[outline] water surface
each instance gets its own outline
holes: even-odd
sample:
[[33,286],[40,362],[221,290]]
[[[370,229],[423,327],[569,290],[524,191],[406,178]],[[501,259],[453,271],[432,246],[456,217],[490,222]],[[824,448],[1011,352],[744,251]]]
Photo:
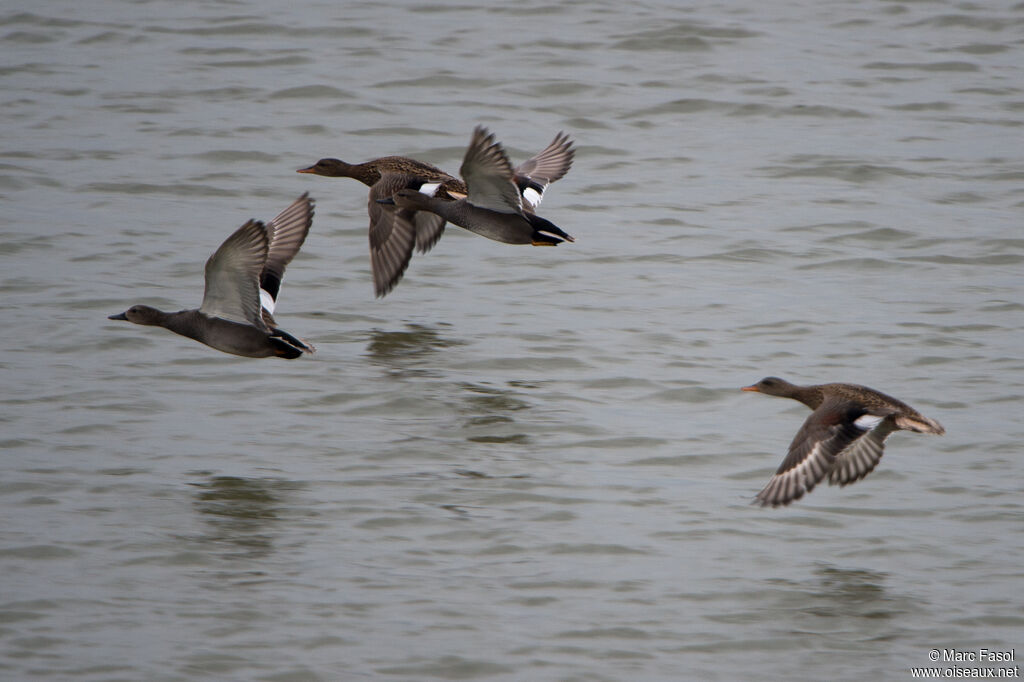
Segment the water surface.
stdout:
[[[0,677],[12,680],[461,680],[906,679],[934,647],[1021,649],[1024,386],[1021,228],[1024,106],[1020,6],[930,2],[690,4],[589,2],[483,7],[441,3],[187,3],[105,1],[59,6],[13,1],[0,12],[2,125],[0,249],[5,348],[0,440]],[[550,250],[497,244],[452,227],[385,300],[373,299],[366,245],[366,189],[356,182],[294,174],[324,155],[356,162],[387,154],[409,154],[456,172],[474,124],[493,129],[516,161],[529,157],[565,129],[579,146],[573,172],[550,188],[541,212],[578,239]],[[135,302],[175,309],[199,305],[204,259],[248,217],[269,219],[305,190],[318,199],[313,231],[289,272],[277,316],[282,326],[317,345],[318,355],[292,362],[234,358],[165,332],[106,320]],[[878,470],[851,488],[820,487],[790,508],[766,511],[749,504],[780,462],[806,408],[736,390],[772,373],[800,383],[853,380],[896,395],[947,426],[944,438],[896,433]]]

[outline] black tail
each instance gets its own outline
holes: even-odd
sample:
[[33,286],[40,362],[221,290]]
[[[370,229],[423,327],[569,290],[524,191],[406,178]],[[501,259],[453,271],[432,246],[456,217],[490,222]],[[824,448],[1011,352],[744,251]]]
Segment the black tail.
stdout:
[[276,355],[287,359],[294,359],[299,357],[304,353],[315,353],[315,348],[311,345],[278,328],[272,330],[271,342],[274,346]]
[[549,221],[533,214],[525,214],[533,229],[532,238],[534,244],[555,245],[563,241],[574,242],[574,238]]

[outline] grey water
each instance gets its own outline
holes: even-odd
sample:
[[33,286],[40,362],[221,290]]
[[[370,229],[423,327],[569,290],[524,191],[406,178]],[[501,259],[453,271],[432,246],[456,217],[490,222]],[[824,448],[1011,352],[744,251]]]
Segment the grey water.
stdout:
[[[0,427],[0,680],[734,680],[909,679],[933,649],[1024,651],[1024,423],[1024,4],[943,0],[828,1],[468,3],[104,0],[70,3],[7,0],[0,9],[0,306],[3,310]],[[475,124],[494,130],[515,163],[567,130],[579,148],[572,172],[551,186],[539,212],[578,239],[549,249],[501,245],[450,226],[433,252],[414,257],[403,281],[387,298],[374,300],[366,244],[366,188],[354,181],[294,173],[326,155],[354,162],[403,153],[456,172]],[[106,320],[136,302],[176,310],[200,304],[205,258],[247,218],[269,219],[306,190],[318,201],[312,232],[288,273],[276,317],[283,328],[317,345],[317,355],[293,361],[237,359],[165,331]],[[946,425],[945,437],[895,433],[877,470],[855,486],[819,488],[786,509],[751,506],[808,412],[801,404],[738,391],[769,374],[799,383],[856,382],[893,394]]]

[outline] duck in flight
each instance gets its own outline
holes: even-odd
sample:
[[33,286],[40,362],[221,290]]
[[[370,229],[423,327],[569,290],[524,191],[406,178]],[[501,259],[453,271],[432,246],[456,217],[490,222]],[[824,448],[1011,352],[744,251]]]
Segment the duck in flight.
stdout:
[[406,188],[398,190],[391,197],[379,200],[380,203],[393,204],[402,210],[433,213],[441,216],[444,220],[491,239],[509,244],[531,244],[537,246],[553,246],[564,241],[574,242],[574,238],[549,221],[535,214],[532,205],[527,211],[523,198],[524,194],[516,179],[516,175],[502,146],[485,127],[476,126],[460,170],[467,190],[465,198],[453,200],[441,198]]
[[111,320],[123,320],[142,325],[159,326],[227,353],[248,357],[280,357],[291,359],[316,351],[313,346],[277,327],[273,315],[286,267],[299,251],[311,226],[315,202],[304,194],[268,223],[250,219],[224,241],[208,260],[205,267],[205,290],[202,303],[198,309],[166,312],[138,303],[122,313],[109,316]]
[[[383,202],[402,190],[416,191],[441,200],[453,201],[467,197],[467,184],[433,165],[403,156],[387,156],[354,165],[334,158],[326,158],[296,172],[332,177],[347,177],[355,179],[370,187],[368,202],[370,254],[375,293],[379,297],[385,296],[397,285],[407,268],[414,251],[427,253],[442,237],[446,219],[438,213],[399,207],[393,203]],[[563,177],[571,167],[575,152],[571,139],[561,131],[546,148],[514,169],[513,176],[519,191],[524,211],[533,212],[542,199],[549,184]]]
[[844,486],[862,479],[874,469],[882,456],[885,441],[892,432],[902,430],[941,435],[946,431],[939,422],[925,417],[918,411],[897,399],[865,386],[841,383],[804,386],[797,386],[776,377],[769,377],[741,390],[796,399],[813,410],[797,433],[789,447],[788,454],[775,474],[755,498],[761,506],[785,506],[809,492],[828,475],[829,484]]

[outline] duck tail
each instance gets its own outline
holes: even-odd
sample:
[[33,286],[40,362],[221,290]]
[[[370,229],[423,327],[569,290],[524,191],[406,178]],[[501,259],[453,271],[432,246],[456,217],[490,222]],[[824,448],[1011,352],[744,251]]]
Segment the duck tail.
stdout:
[[921,415],[914,416],[901,416],[896,418],[896,424],[899,428],[916,432],[940,435],[945,434],[945,429],[938,421],[930,419]]
[[314,354],[316,350],[314,346],[280,329],[274,329],[271,339],[274,346],[276,356],[288,359],[294,359],[299,357],[304,354]]
[[527,213],[526,216],[533,230],[532,237],[534,245],[556,245],[562,241],[575,242],[573,237],[549,221],[539,216]]

